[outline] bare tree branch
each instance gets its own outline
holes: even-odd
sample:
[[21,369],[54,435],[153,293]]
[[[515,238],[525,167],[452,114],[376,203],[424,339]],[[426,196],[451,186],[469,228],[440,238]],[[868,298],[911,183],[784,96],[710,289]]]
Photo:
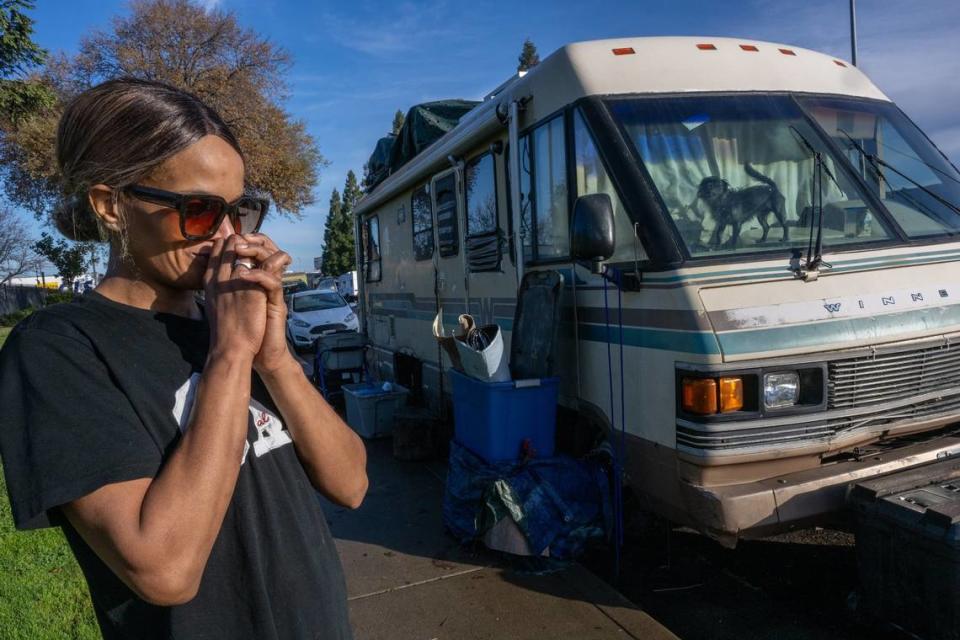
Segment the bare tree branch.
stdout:
[[9,209],[0,207],[0,286],[5,285],[17,276],[35,270],[39,265],[40,259],[33,250],[34,241],[30,236],[22,219]]

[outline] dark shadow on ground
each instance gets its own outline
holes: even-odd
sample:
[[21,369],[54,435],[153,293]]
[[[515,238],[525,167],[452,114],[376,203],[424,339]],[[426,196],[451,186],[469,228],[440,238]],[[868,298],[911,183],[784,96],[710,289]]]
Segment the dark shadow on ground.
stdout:
[[[806,529],[763,540],[741,541],[736,549],[726,549],[701,534],[648,518],[645,522],[636,522],[627,531],[617,589],[684,640],[799,640],[804,639],[905,640],[906,634],[862,621],[851,606],[858,583],[853,533],[837,529]],[[585,559],[588,568],[614,583],[611,556],[603,552]]]

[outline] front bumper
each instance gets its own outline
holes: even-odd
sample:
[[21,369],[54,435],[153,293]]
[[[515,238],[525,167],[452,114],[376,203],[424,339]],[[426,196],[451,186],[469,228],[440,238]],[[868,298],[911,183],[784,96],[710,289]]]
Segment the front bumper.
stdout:
[[288,325],[290,329],[290,333],[292,337],[294,345],[298,347],[309,347],[314,343],[317,338],[317,336],[310,334],[310,327],[296,327],[292,325]]
[[[295,346],[300,347],[312,347],[321,334],[312,332],[319,326],[327,326],[329,325],[318,325],[306,327],[298,327],[288,323],[289,331]],[[358,321],[355,317],[354,319],[343,323],[335,323],[328,326],[333,326],[342,327],[346,330],[351,331],[355,331],[359,329],[359,325]]]
[[693,525],[722,542],[733,545],[739,537],[757,537],[770,534],[843,509],[849,488],[858,481],[894,472],[939,459],[960,455],[960,432],[955,431],[922,443],[891,449],[858,459],[835,463],[754,482],[716,487],[706,487],[683,483],[681,490],[687,513]]

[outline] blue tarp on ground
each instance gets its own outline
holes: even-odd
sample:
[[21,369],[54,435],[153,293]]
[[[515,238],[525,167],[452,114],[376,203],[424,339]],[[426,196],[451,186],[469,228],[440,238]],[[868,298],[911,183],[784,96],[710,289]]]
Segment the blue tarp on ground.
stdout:
[[463,542],[477,540],[502,517],[509,515],[526,537],[533,554],[538,555],[549,547],[551,558],[570,559],[579,555],[588,539],[605,537],[611,512],[608,478],[599,462],[562,456],[511,463],[490,464],[455,442],[451,442],[449,466],[443,505],[444,522],[453,535]]

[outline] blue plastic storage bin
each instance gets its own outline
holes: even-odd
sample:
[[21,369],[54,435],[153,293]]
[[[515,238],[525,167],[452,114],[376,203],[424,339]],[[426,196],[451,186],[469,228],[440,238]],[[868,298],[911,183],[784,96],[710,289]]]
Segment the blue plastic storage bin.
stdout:
[[539,379],[502,382],[484,382],[453,370],[448,371],[452,383],[456,440],[488,462],[514,461],[520,457],[524,440],[528,440],[538,457],[553,457],[555,442],[555,428],[559,378],[555,377]]

